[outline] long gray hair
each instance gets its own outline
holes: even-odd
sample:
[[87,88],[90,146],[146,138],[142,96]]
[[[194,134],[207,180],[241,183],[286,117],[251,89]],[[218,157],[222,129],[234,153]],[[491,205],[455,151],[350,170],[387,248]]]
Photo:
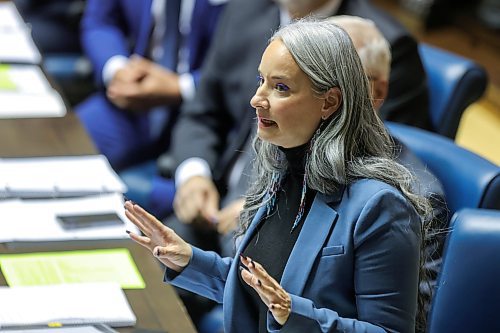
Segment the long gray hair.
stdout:
[[[338,87],[342,94],[342,106],[321,127],[321,131],[311,142],[309,157],[306,161],[307,187],[324,194],[331,194],[338,190],[339,186],[348,185],[362,178],[376,179],[391,185],[398,189],[413,206],[423,219],[422,228],[422,238],[425,234],[425,222],[431,218],[431,207],[427,199],[417,194],[416,181],[410,171],[395,161],[395,153],[394,144],[373,107],[370,96],[369,83],[356,50],[348,34],[341,28],[327,21],[313,21],[305,18],[278,30],[270,40],[281,40],[299,67],[311,80],[314,92],[319,96],[334,87]],[[274,145],[255,137],[253,146],[256,154],[254,170],[255,181],[246,196],[245,206],[240,216],[240,235],[246,231],[256,211],[267,203],[266,196],[276,178],[276,174],[283,176],[287,168],[287,163],[282,152]],[[419,312],[417,320],[417,327],[425,322],[422,311],[423,305],[419,299]]]
[[[347,185],[361,178],[376,179],[396,187],[409,200],[419,214],[425,218],[429,216],[431,210],[428,200],[416,194],[412,188],[416,183],[412,174],[404,167],[395,161],[393,143],[384,126],[373,107],[369,91],[369,83],[351,39],[343,29],[326,21],[315,21],[305,19],[293,23],[277,31],[269,41],[281,40],[300,68],[311,80],[314,92],[320,96],[333,87],[338,87],[342,94],[342,106],[324,125],[322,130],[312,143],[310,157],[306,162],[307,184],[309,188],[324,194],[333,194],[340,185]],[[266,204],[265,198],[273,182],[273,174],[277,173],[283,175],[287,168],[286,160],[277,146],[256,137],[253,145],[256,155],[254,163],[255,182],[247,193],[245,207],[240,217],[242,233],[247,229],[257,209]]]

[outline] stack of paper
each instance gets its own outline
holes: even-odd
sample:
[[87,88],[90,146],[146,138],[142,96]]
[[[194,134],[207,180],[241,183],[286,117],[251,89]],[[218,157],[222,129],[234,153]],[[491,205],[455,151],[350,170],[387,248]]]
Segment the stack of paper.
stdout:
[[69,284],[65,285],[40,286],[32,287],[0,287],[0,328],[5,328],[56,323],[65,324],[84,324],[103,323],[114,327],[133,326],[136,322],[136,318],[121,288],[116,284]]
[[[105,194],[96,196],[90,196],[81,198],[65,199],[29,200],[6,200],[0,201],[0,242],[29,241],[54,241],[77,240],[120,239],[128,238],[126,230],[137,232],[137,228],[125,217],[122,194]],[[112,213],[118,216],[122,223],[113,225],[108,223],[99,224],[98,222],[82,227],[74,226],[69,228],[61,221],[61,216],[84,216]]]
[[0,159],[0,198],[13,198],[17,197],[40,198],[65,197],[118,192],[123,193],[127,190],[125,185],[113,170],[104,156],[100,155],[89,155],[87,156],[47,157],[35,158],[14,158]]
[[10,2],[0,3],[0,62],[24,63],[39,64],[41,61],[41,55],[34,43],[27,26],[25,25],[14,4]]
[[66,115],[66,108],[64,103],[58,92],[51,87],[43,73],[39,67],[34,65],[14,65],[0,64],[0,101],[0,118],[5,118],[60,117]]
[[11,2],[4,2],[0,4],[0,29],[5,30],[11,29],[10,30],[23,28],[25,26],[24,22],[15,5]]
[[59,333],[116,333],[118,332],[107,325],[101,324],[94,324],[92,325],[66,325],[64,326],[54,325],[55,327],[44,326],[24,327],[23,326],[22,330],[13,328],[14,329],[1,330],[2,333]]

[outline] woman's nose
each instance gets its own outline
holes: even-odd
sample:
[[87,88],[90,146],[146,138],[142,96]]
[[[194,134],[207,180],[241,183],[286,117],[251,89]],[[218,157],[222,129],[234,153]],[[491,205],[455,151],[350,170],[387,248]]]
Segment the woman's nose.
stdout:
[[261,108],[268,109],[269,105],[268,101],[267,100],[263,95],[260,90],[261,90],[261,87],[259,87],[254,95],[251,99],[250,103],[253,108]]

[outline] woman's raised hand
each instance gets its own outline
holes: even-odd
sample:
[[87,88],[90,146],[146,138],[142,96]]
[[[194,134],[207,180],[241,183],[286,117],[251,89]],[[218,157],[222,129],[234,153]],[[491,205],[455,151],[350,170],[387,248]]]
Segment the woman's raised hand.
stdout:
[[138,205],[130,201],[125,201],[125,213],[129,220],[141,230],[144,236],[138,235],[134,233],[127,231],[132,239],[139,244],[148,249],[164,264],[169,268],[178,272],[182,271],[188,264],[192,255],[192,247],[180,237],[170,228],[164,225],[153,216]]
[[285,324],[289,317],[291,312],[291,298],[288,292],[273,278],[266,271],[260,264],[247,257],[240,255],[240,260],[246,269],[241,269],[241,276],[245,282],[257,292],[261,299],[268,308],[277,322],[281,325]]

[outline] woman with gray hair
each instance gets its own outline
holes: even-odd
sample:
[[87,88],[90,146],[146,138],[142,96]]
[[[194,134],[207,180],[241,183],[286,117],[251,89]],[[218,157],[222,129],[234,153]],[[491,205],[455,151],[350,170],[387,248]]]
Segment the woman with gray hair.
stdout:
[[356,51],[348,35],[340,28],[329,22],[299,21],[277,31],[264,53],[259,67],[258,88],[251,102],[256,111],[258,129],[254,144],[257,157],[255,163],[256,179],[246,198],[245,208],[241,216],[241,236],[235,258],[224,258],[189,245],[170,229],[131,201],[125,203],[127,217],[140,228],[144,236],[129,233],[132,239],[150,250],[166,267],[165,280],[174,285],[197,293],[224,304],[224,332],[414,332],[416,319],[422,228],[421,219],[425,219],[429,211],[429,202],[411,191],[412,174],[393,160],[391,142],[371,103],[368,82]]

